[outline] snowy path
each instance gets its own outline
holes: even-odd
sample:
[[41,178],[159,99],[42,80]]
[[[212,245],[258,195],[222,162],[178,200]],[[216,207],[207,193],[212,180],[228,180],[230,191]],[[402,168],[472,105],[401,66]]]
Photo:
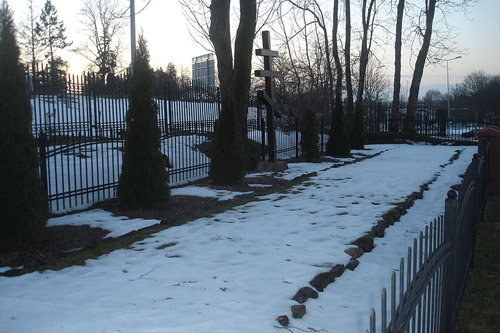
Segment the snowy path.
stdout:
[[[306,301],[308,312],[303,319],[290,321],[292,325],[302,328],[326,329],[330,332],[364,332],[368,325],[369,308],[378,306],[380,289],[388,284],[391,269],[396,266],[413,238],[430,220],[443,212],[445,195],[450,186],[459,182],[458,174],[463,173],[475,151],[475,147],[464,148],[459,160],[445,168],[441,168],[458,147],[423,146],[393,146],[373,146],[376,150],[389,149],[379,156],[354,164],[322,171],[308,181],[292,188],[288,192],[264,196],[258,200],[214,216],[162,231],[128,249],[117,250],[96,260],[89,260],[85,267],[70,267],[58,272],[49,271],[12,278],[0,277],[0,332],[277,332],[275,317],[286,313],[290,318],[290,306],[296,303],[290,299],[298,289],[304,286],[317,274],[336,264],[345,264],[350,259],[344,252],[350,242],[361,236],[377,223],[378,217],[439,173],[438,179],[402,220],[387,230],[387,237],[377,240],[375,251],[360,258],[361,265],[353,272],[348,271],[314,300]],[[314,165],[314,168],[325,167],[331,164]]]

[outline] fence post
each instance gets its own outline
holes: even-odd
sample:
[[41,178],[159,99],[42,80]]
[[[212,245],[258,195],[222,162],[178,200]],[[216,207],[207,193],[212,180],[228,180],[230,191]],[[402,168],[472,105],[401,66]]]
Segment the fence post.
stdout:
[[261,154],[262,161],[265,161],[266,159],[266,139],[265,141],[266,135],[266,123],[263,117],[261,117],[261,140],[262,156]]
[[46,135],[42,130],[39,135],[38,141],[39,151],[39,156],[40,176],[42,185],[45,192],[48,197],[47,175],[46,154],[46,148],[47,142]]
[[454,190],[449,190],[445,202],[444,229],[444,239],[445,243],[449,243],[451,247],[451,254],[444,265],[443,279],[441,281],[443,293],[441,317],[440,324],[441,322],[440,333],[451,333],[454,327],[453,316],[455,306],[454,302],[455,286],[455,282],[454,278],[455,272],[455,244],[457,211],[458,209],[457,194]]
[[296,156],[294,157],[298,158],[299,154],[299,119],[297,116],[295,119],[295,144]]
[[218,116],[220,119],[221,109],[221,96],[220,87],[217,87],[217,102],[218,112]]
[[321,154],[325,153],[324,152],[324,111],[322,112],[321,121],[321,127],[320,131],[321,135]]

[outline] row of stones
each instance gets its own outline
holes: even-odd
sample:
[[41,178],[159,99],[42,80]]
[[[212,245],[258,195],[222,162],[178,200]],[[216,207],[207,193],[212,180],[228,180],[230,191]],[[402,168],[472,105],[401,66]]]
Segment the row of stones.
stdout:
[[[430,185],[436,181],[439,175],[439,172],[434,175],[432,179],[420,186],[420,191],[409,194],[403,201],[383,215],[376,225],[372,227],[371,231],[351,243],[356,246],[346,249],[345,253],[352,257],[346,265],[340,264],[335,265],[330,271],[321,273],[316,276],[309,282],[310,286],[300,288],[292,299],[301,304],[292,305],[291,310],[293,318],[302,318],[306,313],[306,307],[304,304],[309,298],[318,299],[318,291],[321,292],[330,284],[343,274],[346,269],[353,271],[359,264],[358,258],[362,256],[365,252],[371,252],[374,247],[374,238],[383,238],[385,235],[385,229],[399,221],[401,216],[406,214],[408,209],[412,207],[415,201],[423,198],[424,192],[428,190]],[[338,165],[335,165],[329,168],[335,168],[347,164],[355,163],[368,158],[374,157],[383,153],[383,151],[370,156],[364,156],[361,158]],[[462,150],[456,150],[454,154],[446,164],[440,165],[442,170],[459,158]],[[287,315],[277,316],[277,321],[283,326],[287,326],[289,322]]]

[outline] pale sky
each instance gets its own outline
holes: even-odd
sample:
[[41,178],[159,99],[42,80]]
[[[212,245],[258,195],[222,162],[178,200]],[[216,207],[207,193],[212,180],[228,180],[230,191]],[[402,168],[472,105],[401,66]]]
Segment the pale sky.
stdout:
[[[457,47],[469,50],[461,59],[450,61],[450,87],[461,82],[466,75],[475,70],[482,70],[490,74],[500,74],[500,44],[499,40],[500,28],[500,20],[497,15],[500,11],[500,0],[480,0],[469,11],[466,16],[461,12],[448,16],[448,21],[458,29]],[[194,42],[189,34],[186,20],[183,15],[178,0],[151,0],[149,6],[136,17],[137,34],[142,29],[148,41],[151,55],[151,66],[156,67],[166,67],[169,62],[187,68],[190,73],[191,58],[208,52]],[[76,47],[83,40],[84,36],[80,31],[82,27],[78,13],[84,0],[51,0],[59,12],[59,19],[63,20],[67,28],[67,35]],[[422,83],[422,90],[437,88],[444,92],[446,91],[446,66],[426,66]],[[80,56],[67,51],[59,54],[70,63],[70,73],[77,74],[85,70],[86,60]],[[15,13],[16,24],[25,17],[27,5],[25,0],[7,0]],[[130,31],[127,25],[122,36],[122,42],[126,47],[122,60],[124,65],[128,64],[130,57]],[[408,59],[403,59],[403,70],[402,85],[409,85],[411,80],[411,70]],[[387,45],[387,76],[392,77],[392,53],[393,45]],[[147,4],[149,0],[136,0],[136,11],[140,10]],[[34,0],[39,12],[46,0]],[[126,9],[130,2],[126,0],[120,0]]]

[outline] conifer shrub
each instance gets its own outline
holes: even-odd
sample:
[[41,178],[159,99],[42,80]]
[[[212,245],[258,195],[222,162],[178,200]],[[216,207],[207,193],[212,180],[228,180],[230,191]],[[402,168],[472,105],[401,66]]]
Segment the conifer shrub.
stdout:
[[344,133],[343,114],[343,107],[341,103],[336,103],[335,108],[332,115],[328,143],[327,141],[326,153],[328,156],[339,157],[348,157],[350,154],[351,145],[348,137]]
[[210,178],[217,184],[233,184],[243,179],[246,172],[247,158],[245,153],[245,149],[238,124],[234,99],[232,95],[223,94],[221,115],[217,123],[215,136],[211,150],[211,163],[209,173]]
[[306,108],[302,116],[301,131],[301,147],[304,158],[308,161],[314,161],[320,158],[320,154],[318,143],[319,140],[318,135],[318,123],[315,112],[312,108]]
[[15,29],[12,12],[4,0],[0,6],[0,160],[0,250],[19,249],[41,239],[48,216],[48,208],[46,196],[42,188],[38,168],[37,142],[30,132],[32,117],[30,100],[27,91],[25,73],[19,62],[20,53],[15,36]]
[[350,134],[350,138],[351,146],[354,149],[364,149],[364,146],[366,142],[366,136],[364,128],[364,122],[363,118],[362,109],[360,110],[355,110],[353,125],[352,130]]
[[125,141],[122,168],[118,188],[118,197],[120,204],[124,207],[132,209],[143,208],[152,208],[168,200],[170,193],[168,182],[168,173],[165,167],[164,158],[160,149],[161,142],[160,133],[157,123],[157,107],[153,99],[154,85],[154,73],[149,64],[149,53],[144,37],[140,34],[136,58],[133,68],[133,74],[130,82],[129,95],[129,108],[126,118],[128,128]]

